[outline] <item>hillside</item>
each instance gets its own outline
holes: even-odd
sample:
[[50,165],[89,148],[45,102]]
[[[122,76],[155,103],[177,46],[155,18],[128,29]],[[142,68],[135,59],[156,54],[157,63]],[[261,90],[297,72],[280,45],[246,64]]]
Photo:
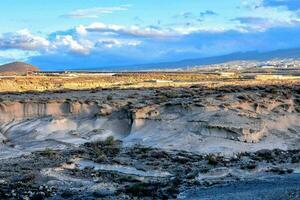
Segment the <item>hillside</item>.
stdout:
[[40,69],[39,68],[29,64],[22,62],[15,62],[6,64],[0,66],[0,72],[5,72],[22,73],[26,73],[30,71],[40,71]]
[[192,59],[188,59],[179,61],[172,62],[156,63],[149,64],[139,65],[140,68],[145,69],[149,69],[153,68],[157,69],[180,68],[184,68],[190,66],[190,67],[195,66],[203,65],[216,64],[233,61],[242,60],[247,61],[251,60],[260,61],[265,61],[273,59],[285,59],[289,58],[294,59],[299,59],[300,57],[300,48],[297,48],[293,49],[284,49],[266,52],[251,51],[247,52],[238,52],[230,54],[218,56]]
[[185,69],[188,67],[201,66],[205,65],[218,64],[235,61],[266,61],[274,59],[300,59],[300,48],[296,48],[292,49],[283,49],[271,51],[263,52],[255,51],[241,52],[237,52],[229,54],[217,56],[197,58],[193,59],[187,59],[183,60],[166,62],[157,63],[135,64],[137,65],[112,66],[106,67],[99,67],[80,69],[76,69],[78,70],[113,71],[128,71],[149,70],[153,70],[158,69],[162,70],[167,69]]

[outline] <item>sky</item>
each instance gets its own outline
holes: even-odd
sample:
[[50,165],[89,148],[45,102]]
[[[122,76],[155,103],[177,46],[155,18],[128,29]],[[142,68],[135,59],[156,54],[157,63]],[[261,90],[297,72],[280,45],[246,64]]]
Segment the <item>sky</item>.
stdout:
[[123,66],[174,61],[193,58],[198,58],[221,55],[235,52],[256,51],[267,51],[281,49],[296,48],[300,47],[300,0],[217,0],[211,1],[201,0],[68,0],[1,0],[0,9],[0,64],[16,61],[24,61],[38,66],[45,70],[102,68],[107,70]]

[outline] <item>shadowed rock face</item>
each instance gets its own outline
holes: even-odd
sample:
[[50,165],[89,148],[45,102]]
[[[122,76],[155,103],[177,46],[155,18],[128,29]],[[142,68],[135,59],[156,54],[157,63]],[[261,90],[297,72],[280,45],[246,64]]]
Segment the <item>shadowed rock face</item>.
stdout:
[[125,145],[129,146],[139,144],[160,148],[185,150],[200,153],[221,153],[228,154],[245,151],[256,151],[260,149],[272,149],[276,148],[287,149],[299,148],[299,135],[300,127],[298,87],[292,88],[278,88],[273,85],[266,88],[223,88],[219,90],[211,90],[200,88],[193,88],[150,90],[139,91],[135,90],[121,90],[114,93],[113,98],[111,91],[101,91],[90,93],[88,91],[60,93],[45,93],[40,95],[26,94],[17,96],[11,95],[3,95],[0,105],[1,139],[5,144],[1,145],[3,155],[8,155],[11,150],[17,153],[29,152],[49,146],[55,148],[63,148],[105,138],[111,136],[123,140]]
[[2,103],[0,111],[1,113],[1,140],[14,148],[10,149],[4,148],[2,152],[4,156],[8,154],[11,149],[18,155],[25,153],[43,149],[46,147],[57,149],[65,148],[69,146],[82,144],[90,141],[99,140],[104,140],[109,136],[113,136],[118,139],[124,138],[129,134],[131,127],[131,123],[126,110],[116,110],[108,115],[107,107],[99,105],[95,102],[78,102],[56,101],[50,101],[46,102],[16,102]]
[[70,116],[70,115],[75,116],[88,116],[93,115],[99,113],[99,107],[94,103],[81,103],[77,102],[57,101],[48,101],[44,102],[18,102],[0,103],[0,110],[1,114],[0,119],[3,122],[9,122],[13,120],[22,120],[42,117],[49,116],[57,117]]

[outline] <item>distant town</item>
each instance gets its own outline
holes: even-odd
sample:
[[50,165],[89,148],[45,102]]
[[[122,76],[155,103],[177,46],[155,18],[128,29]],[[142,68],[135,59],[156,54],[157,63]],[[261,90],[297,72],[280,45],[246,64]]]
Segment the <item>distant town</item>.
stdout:
[[296,68],[300,68],[300,60],[298,59],[272,59],[274,60],[262,61],[254,61],[256,60],[250,61],[234,61],[217,64],[199,66],[195,66],[189,69],[194,70],[199,70],[199,68],[204,69],[221,69],[226,70],[224,69],[231,70],[241,70],[253,68],[264,69],[286,69],[291,68],[289,69]]

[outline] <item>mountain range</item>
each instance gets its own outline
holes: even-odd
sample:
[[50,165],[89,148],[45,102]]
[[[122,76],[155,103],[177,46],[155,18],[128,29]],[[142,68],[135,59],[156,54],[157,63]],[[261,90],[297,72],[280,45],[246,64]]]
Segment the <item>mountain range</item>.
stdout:
[[266,61],[274,59],[300,59],[300,48],[295,48],[291,49],[284,49],[272,51],[264,52],[255,51],[243,52],[238,52],[225,55],[209,57],[181,60],[182,61],[168,62],[156,63],[137,65],[131,66],[127,66],[128,69],[164,69],[183,68],[206,65],[217,64],[234,61]]
[[236,61],[266,61],[274,59],[300,59],[300,48],[295,48],[291,49],[283,49],[271,51],[263,52],[255,51],[241,52],[237,52],[225,55],[209,57],[198,58],[188,59],[178,61],[164,62],[158,63],[138,64],[134,65],[114,66],[97,68],[93,68],[77,69],[79,70],[83,70],[106,71],[127,71],[150,70],[160,70],[181,69],[185,69],[189,67],[193,67],[197,66],[200,67],[206,65],[219,64],[227,62]]
[[[235,61],[266,61],[274,59],[291,59],[300,60],[300,48],[295,48],[291,49],[282,49],[273,51],[263,52],[256,51],[240,52],[233,53],[225,55],[218,56],[188,59],[177,61],[156,63],[140,64],[132,65],[114,66],[86,68],[70,68],[67,70],[86,71],[128,71],[151,70],[163,70],[182,69],[186,69],[190,67],[200,67],[206,65],[218,64]],[[43,66],[39,66],[40,69],[32,65],[26,63],[20,62],[14,62],[0,66],[0,72],[16,72],[39,71],[41,68],[43,71]],[[60,68],[61,72],[66,69]]]

